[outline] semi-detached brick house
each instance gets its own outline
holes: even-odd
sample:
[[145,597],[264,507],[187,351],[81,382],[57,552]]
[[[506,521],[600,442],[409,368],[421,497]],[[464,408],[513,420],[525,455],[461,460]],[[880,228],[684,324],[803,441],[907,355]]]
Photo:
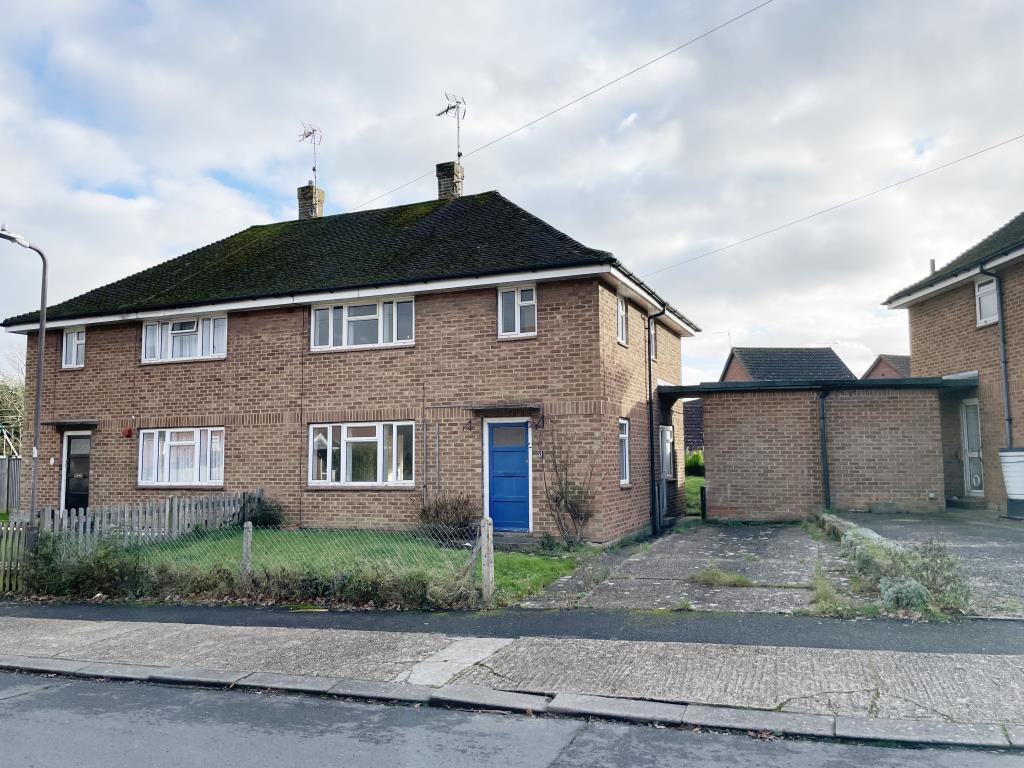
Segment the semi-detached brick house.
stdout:
[[[461,197],[461,166],[438,165],[439,200],[364,212],[321,217],[323,193],[311,185],[299,189],[300,219],[255,227],[52,307],[45,349],[40,474],[40,505],[71,507],[258,487],[283,505],[289,521],[306,526],[399,527],[416,524],[423,501],[444,490],[471,494],[502,530],[554,532],[544,501],[545,470],[555,456],[575,460],[579,479],[592,465],[596,506],[585,537],[605,542],[648,527],[676,509],[674,439],[682,433],[681,410],[663,409],[650,397],[655,382],[680,382],[682,338],[700,330],[608,253],[584,246],[494,192]],[[26,413],[32,413],[38,317],[30,313],[5,320],[6,329],[28,335]]]
[[1024,516],[1024,496],[1009,503],[999,451],[1024,444],[1024,214],[1019,215],[945,266],[888,298],[884,304],[893,309],[907,309],[909,314],[911,369],[913,376],[976,375],[977,387],[964,392],[946,395],[941,401],[945,491],[948,498],[966,506],[981,505],[1008,511],[1013,515]]

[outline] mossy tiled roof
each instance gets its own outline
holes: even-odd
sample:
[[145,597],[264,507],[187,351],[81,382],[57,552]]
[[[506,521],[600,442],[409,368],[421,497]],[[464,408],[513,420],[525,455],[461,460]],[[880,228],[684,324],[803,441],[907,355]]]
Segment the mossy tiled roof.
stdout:
[[763,348],[732,348],[731,356],[739,360],[753,381],[786,380],[849,380],[857,378],[831,347],[787,348]]
[[945,279],[974,268],[984,262],[1018,249],[1024,246],[1024,213],[1021,213],[1003,226],[935,272],[890,296],[884,303],[888,304],[916,291],[933,285]]
[[[610,253],[586,247],[503,197],[495,191],[443,201],[432,201],[396,207],[255,226],[224,239],[48,308],[49,319],[68,319],[261,298],[563,267],[618,263]],[[4,325],[38,322],[38,313],[33,312],[6,319]]]

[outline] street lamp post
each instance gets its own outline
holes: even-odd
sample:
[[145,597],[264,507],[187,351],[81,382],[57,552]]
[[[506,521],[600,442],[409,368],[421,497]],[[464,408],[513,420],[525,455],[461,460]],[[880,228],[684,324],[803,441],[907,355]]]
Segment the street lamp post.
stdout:
[[29,506],[30,523],[34,525],[34,518],[37,508],[38,468],[41,421],[41,408],[44,352],[45,348],[47,297],[47,259],[43,250],[23,237],[7,230],[6,227],[0,226],[0,238],[34,251],[39,255],[42,261],[42,270],[37,357],[36,364],[33,435],[31,475],[30,508]]

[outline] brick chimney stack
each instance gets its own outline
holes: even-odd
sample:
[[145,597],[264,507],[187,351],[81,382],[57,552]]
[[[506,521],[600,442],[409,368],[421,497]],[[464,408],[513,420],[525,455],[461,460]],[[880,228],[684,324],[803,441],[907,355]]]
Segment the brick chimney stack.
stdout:
[[438,183],[438,199],[443,200],[456,198],[462,196],[464,173],[463,167],[457,162],[451,161],[437,164],[436,169],[436,175]]
[[324,194],[324,190],[315,186],[313,181],[311,179],[306,185],[297,189],[298,207],[298,220],[323,217]]

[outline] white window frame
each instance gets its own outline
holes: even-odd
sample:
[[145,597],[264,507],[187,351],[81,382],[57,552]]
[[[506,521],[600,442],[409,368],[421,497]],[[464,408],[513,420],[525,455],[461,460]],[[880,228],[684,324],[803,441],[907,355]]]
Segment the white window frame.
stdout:
[[[398,296],[378,299],[357,300],[341,303],[312,305],[310,313],[310,331],[309,336],[310,350],[317,352],[359,350],[415,346],[416,315],[415,300],[413,296]],[[349,320],[370,320],[377,319],[377,343],[350,345],[348,337]],[[412,313],[412,335],[410,339],[397,340],[398,303],[410,302]],[[317,312],[326,310],[328,314],[328,343],[317,345],[316,340],[316,322]],[[391,326],[393,341],[384,341],[384,304],[391,304],[392,321]],[[377,308],[375,315],[349,317],[349,307],[375,304]],[[335,339],[334,311],[342,311],[342,339]]]
[[[139,441],[137,475],[137,482],[140,487],[190,487],[194,486],[215,487],[223,487],[226,468],[225,427],[184,427],[174,428],[144,429],[139,431]],[[192,432],[192,440],[176,441],[173,445],[195,445],[195,469],[193,479],[169,481],[170,463],[171,433],[182,433]],[[211,461],[213,453],[209,450],[214,434],[219,434],[221,459],[219,479],[211,480]],[[145,438],[148,434],[153,436],[153,445],[150,460],[154,462],[154,479],[146,481],[143,477],[145,445]],[[202,449],[202,432],[207,436],[207,448],[205,461],[206,479],[201,479],[203,472]]]
[[[414,488],[416,471],[416,425],[414,421],[406,420],[376,422],[339,422],[310,424],[308,432],[308,463],[307,480],[309,485],[317,487],[372,488]],[[377,456],[378,480],[353,482],[344,480],[347,463],[348,444],[359,442],[377,442]],[[412,477],[407,480],[386,480],[385,449],[384,431],[389,428],[392,432],[390,466],[393,476],[397,476],[397,427],[412,426],[411,450]],[[315,478],[316,459],[314,439],[316,429],[326,429],[328,434],[326,479]],[[338,482],[331,480],[334,456],[333,433],[335,428],[341,428],[341,450],[339,454],[341,469]],[[375,437],[348,437],[348,428],[375,427]]]
[[[85,363],[86,327],[78,327],[64,329],[61,362],[62,369],[79,369],[84,368]],[[69,344],[73,346],[73,361],[68,363]],[[78,338],[80,333],[81,339]]]
[[[661,470],[661,475],[664,480],[676,480],[676,457],[674,437],[674,427],[669,425],[659,425],[659,443]],[[668,450],[668,456],[666,462],[666,446]]]
[[657,335],[657,323],[652,319],[648,319],[648,339],[650,358],[653,361],[657,361],[658,350]]
[[[537,288],[535,284],[525,284],[516,286],[499,288],[497,292],[497,334],[499,339],[518,338],[529,338],[537,336],[539,325],[539,319],[537,307]],[[515,297],[515,322],[514,331],[504,332],[504,314],[502,298],[505,293],[513,293]],[[531,305],[534,309],[534,330],[525,332],[521,330],[522,309]],[[532,291],[532,300],[523,300],[522,295],[523,290]]]
[[618,421],[618,431],[619,481],[621,487],[626,487],[630,485],[630,447],[629,443],[630,431],[630,423],[628,418],[620,418]]
[[[998,293],[997,295],[998,286],[996,278],[988,277],[975,281],[975,297],[976,319],[977,327],[981,327],[991,325],[999,322]],[[982,298],[991,294],[995,295],[996,303],[996,310],[993,316],[986,318],[982,316]]]
[[625,297],[621,296],[617,296],[616,322],[617,324],[617,342],[624,346],[628,346],[628,303]]
[[[142,327],[141,360],[142,364],[164,364],[208,360],[224,359],[227,355],[228,321],[228,314],[215,314],[175,317],[144,322]],[[186,357],[171,357],[174,336],[189,335],[196,334],[196,344],[197,354]],[[210,324],[210,348],[214,349],[216,340],[215,325],[218,320],[224,320],[224,350],[203,354],[204,342],[204,325],[208,320]],[[146,342],[147,330],[154,326],[158,335],[158,343],[157,358],[146,358],[147,346]],[[174,324],[195,322],[195,331],[173,331]],[[166,340],[166,356],[164,356],[164,344]]]

